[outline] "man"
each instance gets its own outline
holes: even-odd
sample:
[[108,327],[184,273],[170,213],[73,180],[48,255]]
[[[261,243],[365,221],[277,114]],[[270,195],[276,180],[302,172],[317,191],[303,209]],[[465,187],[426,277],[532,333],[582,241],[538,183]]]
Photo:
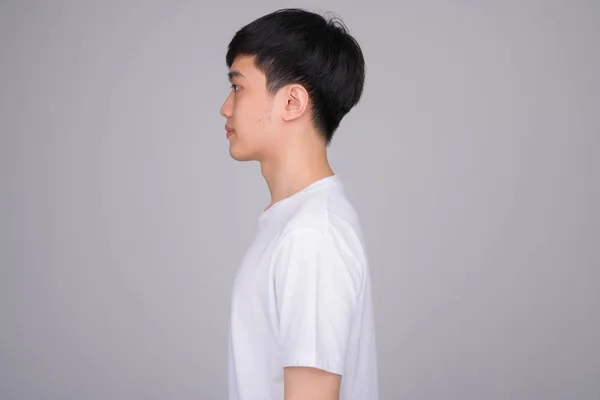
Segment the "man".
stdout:
[[364,59],[360,47],[339,22],[329,21],[317,14],[297,9],[284,9],[261,17],[238,31],[230,42],[226,57],[232,89],[220,111],[225,118],[231,158],[240,161],[258,160],[271,195],[271,202],[260,214],[255,238],[243,259],[232,289],[229,355],[229,398],[237,400],[378,400],[376,351],[369,271],[362,233],[356,213],[346,197],[341,179],[334,173],[328,162],[326,149],[341,120],[358,102],[362,94],[365,75]]

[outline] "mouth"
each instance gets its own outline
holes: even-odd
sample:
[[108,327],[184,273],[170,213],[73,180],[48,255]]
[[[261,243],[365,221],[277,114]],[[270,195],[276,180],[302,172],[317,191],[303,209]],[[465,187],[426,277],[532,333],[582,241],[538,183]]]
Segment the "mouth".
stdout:
[[226,132],[226,138],[230,138],[233,134],[234,132],[233,128],[227,125],[225,126]]

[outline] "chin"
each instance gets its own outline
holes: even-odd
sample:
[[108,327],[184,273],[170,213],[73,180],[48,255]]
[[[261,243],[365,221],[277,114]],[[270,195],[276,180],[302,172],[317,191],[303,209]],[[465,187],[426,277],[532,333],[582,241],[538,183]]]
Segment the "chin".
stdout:
[[250,153],[245,153],[245,152],[234,149],[230,146],[230,148],[229,152],[232,159],[243,162],[244,161],[253,161],[257,159]]

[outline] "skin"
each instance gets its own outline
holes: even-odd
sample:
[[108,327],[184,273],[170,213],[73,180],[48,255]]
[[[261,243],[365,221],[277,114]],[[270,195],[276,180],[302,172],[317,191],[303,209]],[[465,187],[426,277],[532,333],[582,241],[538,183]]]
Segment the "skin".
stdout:
[[[311,107],[309,95],[303,86],[298,84],[287,85],[272,95],[267,91],[265,74],[256,67],[253,57],[239,57],[234,60],[229,72],[232,89],[222,106],[220,112],[226,119],[226,130],[232,131],[228,138],[230,156],[237,161],[258,161],[271,195],[271,202],[264,210],[268,209],[275,203],[295,193],[316,181],[335,174],[328,161],[325,140],[316,130],[311,119]],[[319,369],[306,367],[285,367],[284,372],[284,400],[338,400],[342,376]]]
[[266,76],[255,66],[253,57],[238,57],[234,61],[229,71],[232,89],[221,108],[220,112],[227,120],[226,124],[234,131],[229,138],[230,145],[229,151],[232,158],[239,161],[258,161],[271,195],[271,202],[267,207],[293,194],[316,181],[334,174],[328,162],[325,139],[318,134],[311,119],[310,99],[305,88],[298,84],[291,84],[282,88],[274,95],[270,95],[266,87]]

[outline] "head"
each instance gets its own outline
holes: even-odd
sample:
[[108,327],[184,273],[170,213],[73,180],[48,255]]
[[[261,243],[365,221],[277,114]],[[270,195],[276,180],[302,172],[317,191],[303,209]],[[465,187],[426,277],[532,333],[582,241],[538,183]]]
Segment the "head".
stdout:
[[243,27],[235,34],[228,47],[226,58],[232,88],[221,109],[221,113],[227,120],[231,156],[238,160],[260,160],[280,150],[292,141],[300,139],[294,135],[312,135],[325,146],[329,145],[342,119],[359,101],[363,91],[365,76],[365,64],[362,52],[358,44],[338,19],[328,19],[318,14],[299,9],[283,9],[264,16]]

